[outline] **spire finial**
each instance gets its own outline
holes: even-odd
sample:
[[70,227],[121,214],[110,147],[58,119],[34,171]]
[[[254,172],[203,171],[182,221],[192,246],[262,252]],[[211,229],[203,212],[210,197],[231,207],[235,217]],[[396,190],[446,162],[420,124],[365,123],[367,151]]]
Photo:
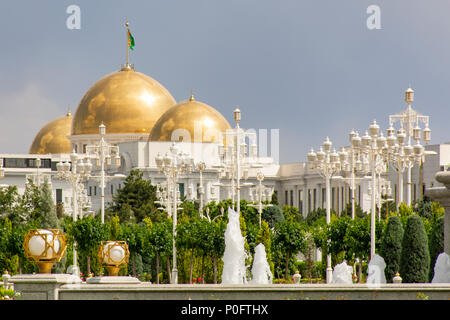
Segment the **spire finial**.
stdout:
[[71,116],[71,114],[70,103],[68,106],[68,110],[66,116]]
[[127,30],[126,31],[127,42],[126,43],[127,52],[126,61],[126,66],[128,69],[129,65],[129,28],[128,30],[129,24],[127,18],[126,19],[126,23],[125,25]]
[[189,101],[195,101],[194,94],[193,95],[193,90],[191,87],[191,92],[190,96]]

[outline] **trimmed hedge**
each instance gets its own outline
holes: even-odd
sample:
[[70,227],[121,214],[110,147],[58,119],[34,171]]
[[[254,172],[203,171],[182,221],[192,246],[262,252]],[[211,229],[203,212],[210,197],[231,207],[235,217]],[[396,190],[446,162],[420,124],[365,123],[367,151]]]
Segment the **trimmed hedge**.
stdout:
[[402,243],[404,231],[399,216],[390,216],[384,233],[382,239],[380,250],[380,254],[384,259],[386,264],[385,273],[386,279],[388,283],[392,283],[394,275],[400,270],[400,266],[402,247]]
[[422,219],[416,213],[408,217],[403,239],[402,244],[402,249],[400,267],[400,274],[404,283],[423,283],[428,282],[430,261],[430,257],[427,237]]

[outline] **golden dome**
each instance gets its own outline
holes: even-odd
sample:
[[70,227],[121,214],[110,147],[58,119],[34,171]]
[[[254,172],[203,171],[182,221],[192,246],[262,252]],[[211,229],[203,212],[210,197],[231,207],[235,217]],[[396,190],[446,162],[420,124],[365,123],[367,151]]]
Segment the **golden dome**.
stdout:
[[176,102],[172,96],[162,85],[152,78],[145,75],[130,68],[123,68],[104,77],[95,83],[87,92],[81,100],[74,116],[72,131],[72,135],[89,134],[97,134],[99,131],[99,125],[103,122],[106,127],[106,133],[150,133],[153,126],[162,114],[175,104]]
[[32,154],[48,154],[71,153],[71,144],[67,136],[71,135],[72,117],[70,111],[64,116],[60,117],[50,122],[41,129],[36,136],[30,148],[29,153]]
[[217,110],[206,104],[195,100],[192,95],[188,101],[184,101],[174,106],[161,116],[161,117],[154,126],[149,137],[149,141],[174,141],[197,142],[208,142],[219,141],[220,136],[219,133],[224,133],[227,129],[231,128],[227,121]]

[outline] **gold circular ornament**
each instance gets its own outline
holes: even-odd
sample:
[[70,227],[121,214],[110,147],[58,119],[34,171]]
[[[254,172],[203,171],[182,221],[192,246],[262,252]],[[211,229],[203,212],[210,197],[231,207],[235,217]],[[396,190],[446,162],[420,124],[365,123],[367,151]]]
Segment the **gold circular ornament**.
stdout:
[[98,256],[100,260],[100,263],[106,267],[110,276],[117,276],[120,268],[128,264],[129,256],[129,250],[126,241],[102,241],[98,251]]
[[51,269],[55,261],[58,263],[65,254],[67,245],[66,243],[65,236],[60,229],[31,229],[25,236],[23,245],[24,249],[25,257],[33,261],[38,265],[40,273],[51,273]]

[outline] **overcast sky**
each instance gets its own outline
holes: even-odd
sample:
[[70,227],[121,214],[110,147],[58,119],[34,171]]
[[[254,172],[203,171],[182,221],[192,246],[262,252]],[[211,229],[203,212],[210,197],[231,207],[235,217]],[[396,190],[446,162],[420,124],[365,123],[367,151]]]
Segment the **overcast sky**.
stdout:
[[[305,161],[310,147],[317,148],[328,135],[336,147],[347,145],[348,133],[353,129],[363,132],[375,118],[384,131],[388,125],[388,116],[406,109],[403,93],[410,83],[415,91],[414,109],[429,117],[433,144],[450,141],[450,110],[448,103],[450,84],[450,1],[446,0],[229,0],[162,0],[142,1],[82,0],[60,1],[17,1],[0,2],[0,32],[2,36],[0,86],[0,153],[27,153],[35,134],[48,122],[65,114],[69,104],[73,112],[88,88],[106,74],[118,70],[126,58],[124,21],[127,17],[136,45],[131,57],[136,70],[151,76],[168,89],[177,101],[188,99],[192,87],[197,99],[217,108],[233,126],[233,110],[237,104],[242,112],[241,127],[259,129],[279,129],[281,163]],[[81,29],[67,29],[67,6],[77,4],[81,11]],[[372,15],[365,12],[370,5],[378,5],[381,10],[381,29],[368,30],[367,19]]]

